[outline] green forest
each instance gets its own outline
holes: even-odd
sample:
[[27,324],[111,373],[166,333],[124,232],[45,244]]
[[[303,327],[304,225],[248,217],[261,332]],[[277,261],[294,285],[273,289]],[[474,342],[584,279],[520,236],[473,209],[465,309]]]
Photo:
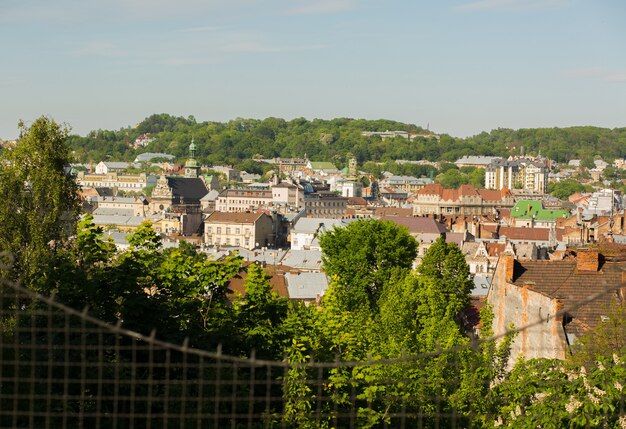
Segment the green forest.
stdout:
[[[87,136],[71,135],[68,140],[77,160],[81,162],[108,160],[133,160],[140,152],[163,152],[174,155],[181,161],[188,156],[187,149],[192,139],[197,144],[199,161],[209,165],[233,165],[250,171],[254,164],[244,162],[256,157],[266,158],[281,157],[307,157],[314,161],[332,161],[340,168],[346,166],[348,156],[354,156],[361,166],[369,161],[378,162],[393,161],[399,159],[441,161],[453,162],[464,155],[488,155],[499,156],[540,154],[561,163],[574,159],[582,159],[589,163],[598,157],[609,160],[626,157],[626,128],[610,129],[586,126],[564,128],[508,129],[497,129],[466,138],[456,138],[443,133],[439,139],[419,137],[409,141],[401,137],[383,140],[378,137],[365,137],[360,134],[364,131],[406,131],[411,133],[426,134],[430,132],[418,126],[390,120],[372,120],[341,118],[329,120],[296,118],[289,121],[272,117],[261,120],[239,118],[226,122],[199,122],[193,117],[177,117],[166,114],[154,114],[135,126],[114,131],[104,130],[91,131]],[[131,146],[137,137],[146,133],[155,140],[146,147],[136,150]]]

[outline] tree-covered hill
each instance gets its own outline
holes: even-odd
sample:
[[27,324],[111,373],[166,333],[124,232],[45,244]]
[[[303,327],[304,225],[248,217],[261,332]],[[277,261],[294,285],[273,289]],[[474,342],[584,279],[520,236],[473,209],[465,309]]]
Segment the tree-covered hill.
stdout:
[[[72,136],[69,142],[78,160],[84,162],[106,160],[132,160],[140,152],[166,152],[183,159],[187,156],[187,150],[192,138],[198,148],[197,158],[204,164],[238,164],[243,160],[258,156],[263,158],[282,157],[302,157],[306,154],[310,159],[334,161],[338,166],[345,166],[347,154],[353,154],[361,165],[367,161],[387,161],[396,159],[453,161],[464,155],[494,155],[541,154],[561,162],[576,158],[591,160],[598,155],[608,159],[626,156],[626,128],[613,129],[583,127],[509,130],[499,129],[466,138],[456,138],[443,134],[439,139],[419,137],[409,141],[401,137],[383,140],[378,137],[361,136],[361,131],[377,131],[396,130],[419,134],[429,132],[418,126],[389,120],[371,120],[340,118],[329,120],[297,118],[289,121],[272,117],[261,120],[239,118],[226,122],[198,122],[192,117],[176,117],[166,114],[154,114],[132,128],[123,128],[117,131],[102,130],[92,131],[86,136]],[[132,145],[136,138],[148,132],[154,140],[147,147],[135,150]]]

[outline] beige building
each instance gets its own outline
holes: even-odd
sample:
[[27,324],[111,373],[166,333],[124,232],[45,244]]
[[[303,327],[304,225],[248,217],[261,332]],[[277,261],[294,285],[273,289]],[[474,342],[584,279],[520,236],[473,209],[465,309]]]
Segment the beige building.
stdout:
[[545,162],[539,160],[523,159],[505,160],[497,160],[492,162],[485,170],[485,188],[499,190],[504,188],[513,189],[518,189],[534,193],[542,194],[547,193],[548,179],[549,169]]
[[497,209],[513,207],[514,203],[513,198],[509,190],[505,188],[501,190],[477,190],[473,185],[463,185],[456,189],[447,189],[439,184],[427,185],[416,193],[413,202],[413,216],[438,215],[479,216],[497,213]]
[[215,207],[216,211],[225,212],[238,212],[255,211],[263,209],[271,209],[273,206],[273,196],[271,190],[243,189],[226,189],[220,193],[215,202]]
[[274,206],[282,207],[288,209],[292,209],[296,211],[299,211],[304,208],[304,188],[300,185],[288,182],[282,182],[271,187],[272,198]]
[[157,177],[153,175],[148,175],[144,173],[136,175],[123,175],[115,172],[104,174],[91,174],[83,172],[78,172],[76,178],[78,185],[84,188],[112,188],[119,190],[137,192],[141,192],[148,186],[154,186],[157,182]]
[[237,246],[249,249],[253,249],[257,247],[274,247],[275,237],[272,218],[264,212],[225,212],[215,211],[208,216],[204,223],[204,241],[206,245],[225,246]]

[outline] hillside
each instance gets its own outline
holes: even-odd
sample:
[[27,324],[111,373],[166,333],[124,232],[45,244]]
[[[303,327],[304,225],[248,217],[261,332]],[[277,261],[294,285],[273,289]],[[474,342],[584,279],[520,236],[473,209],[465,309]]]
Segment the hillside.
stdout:
[[[418,137],[411,141],[398,137],[382,141],[379,137],[363,137],[361,131],[375,131],[398,130],[413,133],[429,133],[419,126],[388,120],[371,120],[340,118],[328,120],[296,118],[290,121],[278,118],[267,118],[262,120],[238,118],[227,122],[198,122],[192,117],[176,117],[166,114],[154,114],[132,128],[123,128],[117,131],[103,130],[92,131],[86,136],[71,136],[69,142],[79,161],[111,159],[118,160],[132,160],[140,152],[167,152],[182,159],[187,156],[187,150],[192,138],[198,148],[198,161],[210,164],[239,164],[244,160],[257,156],[264,158],[281,157],[301,157],[306,154],[311,160],[330,160],[341,166],[345,165],[347,154],[352,153],[360,164],[370,161],[387,161],[396,159],[453,161],[464,155],[498,155],[502,156],[540,153],[561,163],[577,158],[591,160],[597,156],[609,159],[626,156],[626,128],[610,129],[586,126],[565,128],[512,129],[498,129],[467,138],[456,138],[444,134],[438,139]],[[146,148],[135,149],[131,146],[137,137],[148,132],[153,140]]]

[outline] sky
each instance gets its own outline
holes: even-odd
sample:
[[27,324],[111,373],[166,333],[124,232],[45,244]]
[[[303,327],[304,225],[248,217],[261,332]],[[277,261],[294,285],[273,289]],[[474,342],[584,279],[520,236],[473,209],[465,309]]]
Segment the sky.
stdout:
[[15,139],[20,118],[27,124],[43,114],[68,125],[80,136],[97,129],[118,129],[134,125],[156,112],[181,116],[193,115],[198,121],[226,121],[236,118],[297,117],[330,119],[337,117],[398,120],[462,138],[497,128],[557,127],[591,125],[613,128],[626,126],[626,1],[617,0],[153,0],[0,0],[0,139]]

